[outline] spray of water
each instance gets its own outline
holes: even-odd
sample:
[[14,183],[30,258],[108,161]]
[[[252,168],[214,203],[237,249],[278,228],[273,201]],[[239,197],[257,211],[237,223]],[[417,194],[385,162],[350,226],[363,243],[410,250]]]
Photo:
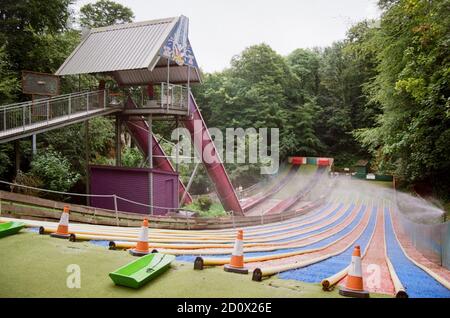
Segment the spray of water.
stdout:
[[[354,179],[349,176],[341,175],[337,177],[331,177],[326,173],[315,177],[319,178],[318,182],[297,206],[318,200],[325,195],[329,201],[342,202],[350,202],[368,204],[383,204],[395,207],[408,219],[416,223],[429,224],[434,224],[443,222],[445,213],[442,209],[428,201],[410,194],[394,190],[388,183],[384,183]],[[312,170],[309,171],[303,167],[296,176],[294,176],[270,201],[279,201],[290,197],[303,187],[307,186],[313,176]],[[281,180],[290,166],[285,166],[280,170],[279,174],[261,182],[248,195],[254,195],[269,190],[273,185]],[[254,214],[258,214],[263,213],[264,208],[271,204],[269,202],[258,207]]]
[[410,194],[394,190],[385,183],[381,187],[379,182],[352,179],[347,176],[337,177],[337,182],[330,196],[332,198],[336,200],[349,197],[354,200],[358,198],[364,202],[382,202],[397,206],[398,210],[407,218],[415,223],[432,224],[441,223],[444,219],[443,217],[445,213],[442,209],[428,201]]

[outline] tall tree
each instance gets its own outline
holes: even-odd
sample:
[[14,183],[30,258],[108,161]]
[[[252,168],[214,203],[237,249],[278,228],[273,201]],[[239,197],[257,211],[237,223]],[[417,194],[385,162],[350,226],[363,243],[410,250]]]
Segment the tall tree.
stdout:
[[38,63],[29,57],[29,52],[35,50],[39,44],[39,37],[44,34],[57,34],[62,32],[68,28],[70,13],[69,7],[73,0],[49,0],[44,3],[39,0],[2,0],[0,8],[0,42],[5,43],[5,51],[8,56],[11,69],[19,72],[24,69],[33,70]]
[[381,105],[383,113],[377,120],[377,127],[359,131],[356,136],[377,156],[381,169],[391,172],[410,183],[425,181],[434,186],[435,190],[449,197],[450,189],[450,160],[450,119],[448,111],[450,106],[450,78],[449,74],[450,64],[449,50],[450,22],[448,15],[450,8],[450,1],[384,0],[379,2],[384,10],[381,21],[381,26],[377,41],[378,51],[378,74],[371,85],[371,98]]
[[100,0],[93,4],[87,4],[80,8],[80,25],[84,27],[93,28],[125,23],[132,22],[134,18],[134,15],[131,9],[113,1],[107,0]]

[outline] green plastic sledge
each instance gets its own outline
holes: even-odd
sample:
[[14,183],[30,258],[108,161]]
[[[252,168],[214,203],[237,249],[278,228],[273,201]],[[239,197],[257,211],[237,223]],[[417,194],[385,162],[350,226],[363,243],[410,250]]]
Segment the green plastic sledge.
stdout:
[[25,227],[25,224],[20,222],[8,222],[6,223],[1,223],[0,226],[0,238],[18,233],[21,229]]
[[134,261],[120,268],[113,272],[109,273],[110,277],[116,285],[120,285],[132,288],[138,288],[163,273],[170,267],[171,262],[175,259],[175,255],[170,255],[158,253],[153,253],[141,257]]

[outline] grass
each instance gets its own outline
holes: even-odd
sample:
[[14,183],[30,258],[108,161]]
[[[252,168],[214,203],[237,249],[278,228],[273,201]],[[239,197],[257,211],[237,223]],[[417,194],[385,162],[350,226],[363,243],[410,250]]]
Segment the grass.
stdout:
[[[285,297],[340,297],[337,291],[323,292],[318,284],[309,284],[296,281],[280,280],[275,277],[259,282],[252,282],[250,276],[227,273],[220,268],[209,268],[202,271],[194,271],[192,263],[174,262],[170,270],[136,291],[125,287],[115,286],[108,276],[108,273],[136,259],[124,251],[113,251],[85,242],[74,243],[64,240],[22,231],[18,234],[0,239],[0,297],[156,297],[175,297],[184,298],[207,297],[266,297],[270,298]],[[66,270],[70,264],[79,264],[81,271],[81,288],[71,289],[67,287],[66,282],[70,274]]]
[[379,187],[388,188],[392,189],[393,187],[393,183],[390,181],[368,181],[372,183],[371,184],[375,185]]
[[446,220],[450,220],[450,202],[446,202],[448,203],[443,204],[444,211],[446,212],[445,219]]

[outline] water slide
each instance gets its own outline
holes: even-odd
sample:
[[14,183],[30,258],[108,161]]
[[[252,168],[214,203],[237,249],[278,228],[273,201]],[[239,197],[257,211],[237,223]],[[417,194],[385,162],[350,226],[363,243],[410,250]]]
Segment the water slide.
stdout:
[[275,194],[281,190],[293,177],[297,173],[299,166],[290,166],[287,174],[278,182],[274,185],[267,191],[263,191],[251,197],[243,204],[243,208],[245,212],[247,212],[252,209],[259,205],[264,201],[271,198]]
[[[127,120],[124,122],[128,130],[133,137],[136,142],[143,153],[148,157],[148,124],[143,118],[137,121]],[[152,135],[153,155],[153,164],[154,168],[164,170],[164,171],[175,172],[175,170],[171,163],[166,156],[164,151],[158,142],[154,135]],[[181,199],[186,190],[184,185],[179,178],[179,198]],[[128,97],[126,108],[136,108],[137,106],[131,98],[132,97]],[[188,192],[184,200],[181,204],[185,203],[188,204],[192,202],[192,198]]]
[[[194,98],[191,92],[189,98],[189,104],[191,116],[190,118],[182,121],[183,125],[187,128],[191,135],[192,140],[197,151],[202,157],[202,161],[212,182],[216,188],[216,192],[223,206],[226,211],[232,211],[238,215],[243,215],[243,210],[233,186],[230,180],[212,139]],[[209,160],[205,160],[205,155],[203,150],[208,149]],[[196,138],[202,141],[200,145],[195,142]],[[196,128],[196,122],[200,126]]]
[[[236,214],[243,215],[243,211],[233,186],[227,174],[224,166],[218,154],[209,132],[192,94],[190,94],[189,105],[192,116],[188,119],[182,120],[182,124],[187,128],[191,135],[192,140],[194,141],[196,133],[202,136],[200,145],[194,144],[195,147],[202,147],[196,150],[201,154],[203,159],[203,151],[205,148],[210,149],[210,158],[212,163],[202,160],[209,176],[216,189],[216,192],[223,206],[226,211],[232,211]],[[147,156],[148,142],[148,126],[145,120],[143,119],[138,121],[131,121],[129,120],[125,122],[130,133],[136,141],[143,153]],[[154,167],[167,171],[174,171],[173,167],[159,144],[153,135],[153,153],[155,156],[153,160]],[[131,98],[127,99],[126,108],[135,108],[137,107]],[[180,198],[186,190],[180,179],[179,193]],[[192,199],[189,194],[186,197],[185,203],[190,203]],[[196,132],[195,128],[196,121],[200,129]]]
[[294,206],[301,199],[310,192],[313,187],[319,182],[321,176],[325,171],[325,167],[319,165],[311,179],[306,186],[302,188],[296,193],[292,196],[282,201],[273,207],[268,211],[265,214],[269,215],[274,213],[283,212]]

